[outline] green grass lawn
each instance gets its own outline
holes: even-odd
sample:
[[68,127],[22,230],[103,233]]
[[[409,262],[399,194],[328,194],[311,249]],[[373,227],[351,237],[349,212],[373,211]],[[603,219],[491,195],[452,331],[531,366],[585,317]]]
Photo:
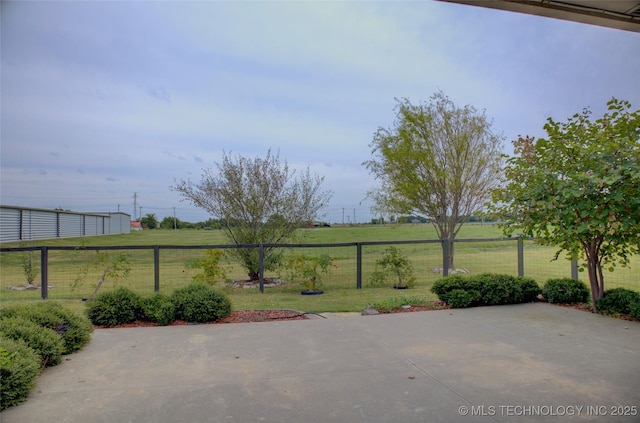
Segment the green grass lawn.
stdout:
[[[411,259],[417,278],[417,285],[410,290],[396,291],[389,287],[370,287],[367,281],[386,245],[362,247],[363,271],[362,289],[356,289],[356,248],[352,246],[285,249],[284,255],[304,253],[312,256],[326,253],[333,257],[336,265],[324,278],[323,296],[302,296],[300,284],[286,281],[286,271],[266,272],[265,276],[281,277],[285,282],[281,287],[267,288],[263,294],[256,289],[231,288],[224,280],[218,284],[230,297],[235,309],[293,309],[312,312],[347,311],[359,311],[367,305],[397,297],[419,297],[429,301],[437,298],[429,291],[433,283],[442,276],[432,270],[443,265],[440,243],[398,244],[399,249]],[[85,308],[81,298],[91,296],[106,264],[98,262],[99,252],[78,250],[64,251],[50,250],[49,255],[49,298],[80,310]],[[228,244],[222,232],[217,230],[153,230],[121,235],[39,241],[36,246],[119,246],[160,245],[187,246]],[[301,230],[296,242],[311,244],[419,240],[434,240],[436,236],[433,227],[427,224],[353,226],[309,229]],[[473,273],[487,272],[517,274],[517,245],[515,241],[485,241],[481,242],[456,242],[456,268],[464,268]],[[153,249],[107,251],[100,254],[111,258],[120,253],[126,254],[132,271],[122,279],[107,278],[100,289],[107,290],[117,286],[126,286],[145,295],[154,292]],[[203,249],[164,249],[160,249],[160,291],[168,293],[189,283],[200,270],[188,267],[188,262],[205,254]],[[525,276],[535,278],[541,286],[548,277],[570,277],[570,263],[563,259],[552,261],[555,249],[526,241],[524,254]],[[27,253],[4,253],[0,254],[0,301],[3,305],[23,301],[36,301],[40,299],[40,291],[11,291],[6,287],[19,285],[25,281],[22,260]],[[640,257],[633,257],[630,268],[619,268],[605,275],[606,288],[623,287],[640,291]],[[461,229],[458,240],[502,238],[500,230],[493,226],[467,225]],[[225,258],[226,282],[246,277],[245,272],[235,259]],[[39,264],[39,252],[33,255],[35,263]],[[14,242],[1,247],[20,246]],[[580,273],[580,278],[586,282],[586,274]]]

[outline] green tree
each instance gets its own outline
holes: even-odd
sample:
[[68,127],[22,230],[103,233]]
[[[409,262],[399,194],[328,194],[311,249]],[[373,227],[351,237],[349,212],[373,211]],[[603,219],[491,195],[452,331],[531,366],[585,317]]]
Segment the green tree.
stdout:
[[160,222],[159,227],[162,229],[180,229],[182,226],[183,222],[181,221],[177,218],[169,216],[167,216],[163,218],[164,219]]
[[[440,240],[454,240],[467,217],[477,212],[490,197],[490,191],[498,181],[501,163],[502,136],[493,133],[490,120],[471,106],[458,107],[441,92],[432,95],[429,103],[411,104],[408,99],[399,100],[396,109],[396,120],[392,128],[378,128],[371,145],[373,158],[363,163],[378,180],[380,187],[369,192],[367,196],[374,201],[373,213],[379,215],[385,212],[409,215],[422,216],[433,224]],[[448,242],[449,250],[444,252],[448,258],[449,268],[454,268],[453,242]]]
[[147,229],[156,229],[158,226],[158,222],[157,218],[155,214],[148,214],[141,218],[140,217],[140,222],[143,227]]
[[604,294],[604,268],[612,272],[616,264],[627,265],[629,256],[640,251],[640,111],[631,111],[630,103],[613,98],[608,103],[608,111],[599,119],[592,122],[589,109],[573,116],[565,123],[548,119],[544,127],[549,137],[536,140],[527,136],[514,141],[514,156],[507,160],[504,184],[493,192],[494,210],[503,220],[501,225],[507,235],[520,230],[523,235],[536,238],[542,243],[559,247],[555,259],[565,250],[568,259],[583,258],[590,282],[592,306],[596,311],[598,301]]
[[[256,157],[252,159],[240,156],[233,157],[224,153],[222,163],[217,163],[215,169],[205,169],[200,183],[196,185],[188,181],[181,180],[172,188],[196,206],[204,209],[219,219],[230,242],[238,245],[249,244],[275,244],[290,239],[303,224],[314,219],[319,210],[327,205],[332,193],[320,190],[324,178],[310,173],[309,168],[297,175],[290,170],[286,162],[281,164],[278,154],[273,155],[269,149],[265,158]],[[256,248],[240,248],[229,250],[241,260],[251,279],[257,279],[259,275],[258,252]],[[277,251],[269,246],[264,248],[264,265],[266,270],[274,270],[280,262],[281,258]]]

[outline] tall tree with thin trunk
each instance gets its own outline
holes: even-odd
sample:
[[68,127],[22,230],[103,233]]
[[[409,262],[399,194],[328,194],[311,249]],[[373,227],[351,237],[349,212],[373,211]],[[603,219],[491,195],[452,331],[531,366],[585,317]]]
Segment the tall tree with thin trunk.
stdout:
[[[224,153],[222,163],[217,163],[215,169],[205,169],[199,185],[182,179],[172,188],[193,204],[207,211],[213,216],[219,219],[230,242],[238,245],[247,244],[272,244],[281,243],[291,238],[297,229],[315,219],[318,211],[327,205],[332,195],[331,191],[322,191],[321,186],[324,178],[310,173],[309,168],[299,174],[289,169],[287,162],[281,163],[278,154],[272,154],[270,149],[264,158],[258,157],[253,159]],[[242,262],[251,279],[257,279],[259,275],[258,251],[254,248],[240,248],[231,250]],[[271,247],[265,247],[264,252],[264,265],[266,270],[274,270],[280,262],[280,254]]]
[[495,190],[493,212],[503,219],[501,225],[507,235],[519,231],[526,236],[537,238],[541,243],[558,247],[555,258],[565,251],[569,259],[582,258],[589,277],[593,309],[597,310],[597,302],[604,294],[604,270],[613,271],[616,264],[628,265],[630,255],[640,253],[640,110],[632,111],[630,103],[613,98],[608,104],[608,112],[593,122],[590,117],[588,108],[561,123],[549,118],[544,127],[549,137],[536,140],[530,137],[519,138],[514,144],[514,156],[507,160],[504,184]]
[[436,92],[428,103],[412,104],[406,99],[399,100],[396,109],[396,120],[391,128],[378,128],[370,145],[373,158],[363,163],[379,182],[379,187],[369,192],[368,196],[375,204],[372,211],[377,215],[384,213],[411,214],[424,217],[433,224],[440,240],[447,240],[448,250],[443,252],[447,255],[449,268],[454,268],[453,241],[461,228],[471,215],[481,210],[499,178],[503,137],[493,132],[491,123],[485,115],[471,106],[458,107],[441,92]]

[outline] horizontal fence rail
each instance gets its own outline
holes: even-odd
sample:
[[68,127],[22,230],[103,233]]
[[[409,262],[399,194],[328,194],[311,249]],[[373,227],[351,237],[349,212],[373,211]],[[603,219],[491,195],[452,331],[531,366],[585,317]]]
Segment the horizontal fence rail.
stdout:
[[[449,243],[453,242],[456,262],[461,261],[469,264],[478,272],[506,273],[520,276],[543,275],[550,277],[571,277],[578,280],[578,264],[575,260],[565,268],[562,264],[554,266],[553,271],[547,263],[542,265],[538,257],[542,254],[548,260],[549,251],[537,252],[541,247],[532,239],[518,238],[483,238],[479,239],[379,241],[305,244],[267,244],[159,245],[109,246],[36,246],[0,248],[2,271],[0,279],[4,288],[8,278],[18,278],[25,265],[25,253],[29,254],[28,260],[37,260],[41,299],[48,299],[51,272],[55,271],[69,286],[72,272],[88,275],[87,264],[82,264],[97,259],[92,253],[124,251],[132,256],[131,264],[137,283],[148,284],[146,289],[151,290],[151,278],[153,282],[153,291],[160,291],[163,280],[173,283],[179,277],[186,281],[188,272],[181,266],[195,257],[190,251],[207,250],[257,249],[259,261],[259,290],[265,292],[265,250],[281,249],[283,253],[298,250],[330,252],[340,264],[340,280],[353,281],[356,289],[361,289],[366,275],[370,275],[376,261],[384,252],[384,248],[397,245],[411,261],[416,263],[415,270],[419,275],[436,274],[443,276],[466,269],[449,269],[448,262]],[[238,271],[242,268],[237,260],[226,263]],[[629,272],[634,285],[639,285],[636,274]],[[99,262],[102,267],[97,274],[102,274],[105,263]],[[526,265],[527,256],[532,260]]]

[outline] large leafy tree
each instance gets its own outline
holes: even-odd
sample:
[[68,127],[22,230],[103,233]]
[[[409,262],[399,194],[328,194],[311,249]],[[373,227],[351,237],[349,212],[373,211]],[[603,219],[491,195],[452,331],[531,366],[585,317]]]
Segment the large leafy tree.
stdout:
[[[363,163],[379,182],[379,187],[369,192],[368,196],[375,202],[373,213],[407,214],[421,216],[432,222],[440,239],[453,241],[462,226],[471,215],[479,211],[490,196],[490,192],[498,180],[501,163],[502,136],[495,134],[487,117],[471,106],[458,107],[441,91],[431,97],[429,102],[415,105],[406,99],[399,100],[395,110],[396,120],[391,128],[378,128],[370,145],[373,158]],[[453,242],[442,243],[448,247],[447,254],[449,268],[454,268]]]
[[537,238],[541,243],[559,247],[555,259],[565,250],[568,258],[583,258],[590,282],[593,308],[597,309],[597,301],[604,293],[604,269],[612,271],[616,264],[627,265],[630,255],[639,253],[640,246],[640,111],[632,111],[629,102],[614,99],[608,102],[608,112],[593,122],[588,108],[564,122],[557,122],[550,118],[544,127],[549,137],[536,140],[530,137],[520,138],[514,142],[514,156],[507,160],[504,185],[494,192],[494,210],[504,219],[502,225],[507,235],[519,230],[526,236]]
[[[253,159],[224,153],[222,163],[216,163],[216,168],[204,169],[201,182],[196,184],[183,180],[171,187],[196,206],[204,209],[219,219],[230,242],[238,245],[247,244],[275,244],[290,239],[298,228],[315,218],[318,211],[327,205],[333,193],[320,189],[324,178],[310,173],[309,168],[299,174],[289,169],[287,162],[281,163],[278,154],[272,154],[270,149],[264,158],[258,157]],[[231,250],[243,263],[251,279],[257,279],[259,275],[259,261],[257,249],[240,248]],[[273,247],[264,247],[264,265],[266,270],[273,270],[280,261],[280,256]]]

